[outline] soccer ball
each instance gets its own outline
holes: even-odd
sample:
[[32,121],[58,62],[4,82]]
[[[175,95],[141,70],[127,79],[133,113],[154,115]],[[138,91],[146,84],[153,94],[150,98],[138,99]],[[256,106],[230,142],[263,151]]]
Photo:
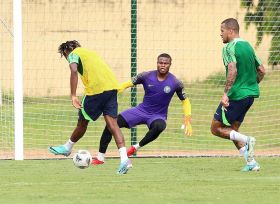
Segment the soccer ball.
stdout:
[[73,158],[73,162],[76,167],[82,169],[88,168],[92,161],[92,157],[89,151],[85,150],[79,150],[78,152],[74,154]]

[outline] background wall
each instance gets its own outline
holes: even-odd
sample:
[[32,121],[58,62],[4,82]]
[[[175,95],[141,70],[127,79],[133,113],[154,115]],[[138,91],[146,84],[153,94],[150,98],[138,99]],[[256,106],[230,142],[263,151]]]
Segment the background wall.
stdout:
[[[23,0],[23,38],[24,96],[44,96],[69,95],[69,72],[66,60],[60,57],[57,51],[58,46],[64,41],[76,39],[85,47],[95,50],[101,54],[117,75],[120,82],[129,79],[130,73],[130,0],[105,1],[97,0],[86,0],[82,1],[74,0]],[[221,55],[222,42],[220,36],[220,22],[226,18],[233,17],[239,19],[241,30],[240,35],[254,45],[256,41],[256,31],[253,25],[247,31],[243,22],[244,10],[240,9],[240,0],[227,1],[215,0],[178,0],[174,1],[160,0],[139,0],[138,5],[138,24],[137,29],[138,41],[138,72],[155,68],[157,56],[163,52],[169,53],[173,58],[172,72],[179,76],[183,80],[189,82],[204,79],[211,74],[223,70]],[[0,51],[1,57],[0,64],[1,68],[0,76],[3,92],[13,89],[12,81],[13,77],[12,50],[12,0],[2,0],[0,10],[1,24],[0,29],[1,35],[0,39],[1,45]],[[266,65],[270,41],[267,35],[266,38],[256,51]],[[80,88],[78,93],[82,94],[84,89]]]

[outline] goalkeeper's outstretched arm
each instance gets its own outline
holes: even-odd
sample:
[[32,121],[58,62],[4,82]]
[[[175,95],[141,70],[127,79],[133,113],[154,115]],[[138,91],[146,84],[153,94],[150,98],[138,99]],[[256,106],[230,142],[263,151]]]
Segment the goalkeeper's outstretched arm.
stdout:
[[120,93],[124,91],[126,89],[130,87],[134,86],[134,85],[131,80],[124,82],[120,84],[118,91],[118,93]]
[[142,84],[143,82],[143,80],[145,77],[149,72],[143,72],[138,74],[130,80],[120,84],[119,88],[118,89],[118,93],[120,93],[124,91],[125,89],[133,86],[138,84]]
[[191,116],[191,104],[188,98],[184,99],[186,100],[182,100],[182,104],[183,108],[184,116]]
[[184,126],[183,126],[185,129],[185,134],[189,136],[193,135],[192,134],[191,117],[191,104],[188,98],[187,98],[183,100],[182,99],[182,103],[184,115]]

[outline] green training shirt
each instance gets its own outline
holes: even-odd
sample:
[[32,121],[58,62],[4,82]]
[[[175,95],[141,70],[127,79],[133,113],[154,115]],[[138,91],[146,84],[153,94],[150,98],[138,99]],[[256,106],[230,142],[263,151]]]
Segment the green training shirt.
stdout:
[[226,77],[228,74],[228,64],[232,62],[236,63],[237,70],[237,74],[235,82],[230,90],[227,94],[230,100],[240,100],[250,96],[255,97],[259,97],[260,92],[259,91],[259,87],[257,81],[257,74],[256,69],[262,64],[260,60],[256,55],[253,49],[250,44],[246,41],[240,38],[236,38],[224,46],[222,52],[223,60],[226,70]]

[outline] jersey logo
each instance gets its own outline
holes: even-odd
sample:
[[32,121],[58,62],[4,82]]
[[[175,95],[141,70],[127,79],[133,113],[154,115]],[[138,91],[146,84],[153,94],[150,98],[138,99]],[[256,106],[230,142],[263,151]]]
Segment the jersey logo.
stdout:
[[167,93],[168,93],[172,90],[171,89],[169,86],[165,86],[164,88],[164,92]]
[[148,83],[148,87],[153,87],[155,85],[149,84]]

